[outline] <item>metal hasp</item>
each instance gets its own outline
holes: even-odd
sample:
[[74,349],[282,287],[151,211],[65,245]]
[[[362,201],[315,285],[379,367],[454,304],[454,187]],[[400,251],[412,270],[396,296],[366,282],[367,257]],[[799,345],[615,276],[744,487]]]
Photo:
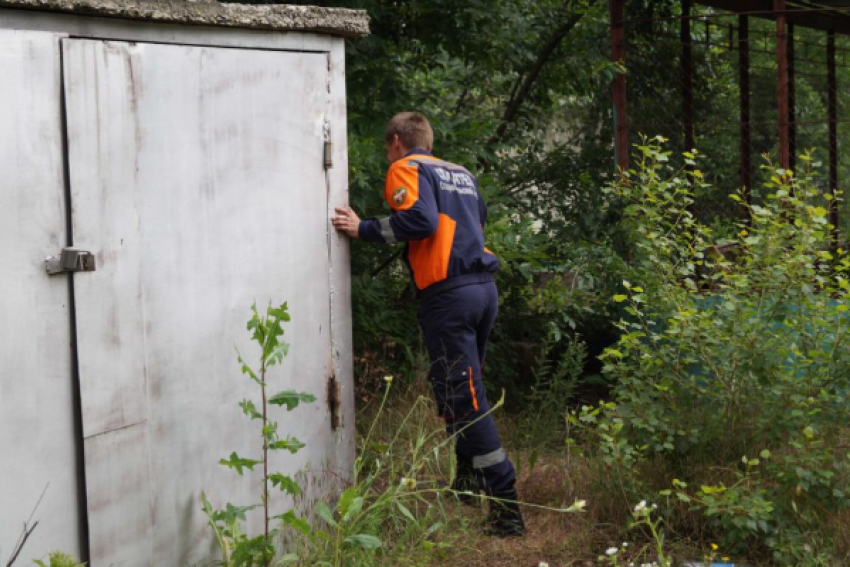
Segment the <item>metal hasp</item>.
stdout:
[[53,275],[62,273],[77,272],[91,272],[96,270],[96,261],[95,256],[91,252],[75,248],[63,248],[59,256],[52,256],[45,258],[45,267],[48,274]]

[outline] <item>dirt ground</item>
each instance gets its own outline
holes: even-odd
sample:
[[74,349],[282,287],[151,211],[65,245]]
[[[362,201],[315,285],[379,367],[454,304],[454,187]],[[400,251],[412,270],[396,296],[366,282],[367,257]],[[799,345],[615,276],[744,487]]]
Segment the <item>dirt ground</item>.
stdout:
[[[504,539],[484,535],[482,530],[469,530],[461,541],[447,549],[443,549],[436,553],[432,565],[451,565],[461,567],[536,567],[545,562],[549,567],[584,566],[596,565],[594,549],[603,549],[615,543],[605,541],[605,534],[596,528],[584,513],[568,514],[526,506],[523,510],[528,532],[525,537]],[[522,471],[518,486],[521,499],[528,504],[553,508],[566,508],[582,497],[575,487],[584,485],[584,479],[570,479],[564,462],[553,456],[536,465],[533,471]],[[486,513],[485,508],[474,508],[457,504],[455,510],[469,519],[473,523],[483,523]]]

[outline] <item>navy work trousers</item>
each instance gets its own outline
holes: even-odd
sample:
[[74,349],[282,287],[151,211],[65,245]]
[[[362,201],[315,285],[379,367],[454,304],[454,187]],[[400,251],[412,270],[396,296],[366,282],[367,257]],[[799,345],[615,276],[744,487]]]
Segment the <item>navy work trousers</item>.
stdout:
[[424,299],[420,308],[419,317],[431,363],[429,376],[437,402],[438,413],[444,418],[449,435],[457,434],[456,450],[459,463],[470,465],[482,480],[487,494],[499,494],[513,489],[516,481],[514,467],[503,450],[493,417],[486,414],[490,409],[482,379],[486,345],[498,312],[498,294],[494,281],[464,285],[446,290]]

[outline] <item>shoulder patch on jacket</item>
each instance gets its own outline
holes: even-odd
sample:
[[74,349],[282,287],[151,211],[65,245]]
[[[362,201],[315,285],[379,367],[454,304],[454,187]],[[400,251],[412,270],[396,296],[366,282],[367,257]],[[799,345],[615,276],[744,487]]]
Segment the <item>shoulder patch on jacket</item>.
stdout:
[[386,179],[385,190],[385,199],[391,208],[397,211],[410,209],[419,199],[419,176],[418,165],[412,164],[403,161],[394,163],[390,168]]

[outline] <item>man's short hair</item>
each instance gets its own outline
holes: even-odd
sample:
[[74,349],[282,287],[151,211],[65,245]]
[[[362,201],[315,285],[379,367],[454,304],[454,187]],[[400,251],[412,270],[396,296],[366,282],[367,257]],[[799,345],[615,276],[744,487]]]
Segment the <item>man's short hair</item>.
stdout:
[[388,144],[392,142],[395,136],[397,136],[406,149],[422,148],[431,151],[433,144],[433,131],[427,118],[422,114],[415,112],[402,112],[394,116],[388,123],[385,135],[385,142]]

